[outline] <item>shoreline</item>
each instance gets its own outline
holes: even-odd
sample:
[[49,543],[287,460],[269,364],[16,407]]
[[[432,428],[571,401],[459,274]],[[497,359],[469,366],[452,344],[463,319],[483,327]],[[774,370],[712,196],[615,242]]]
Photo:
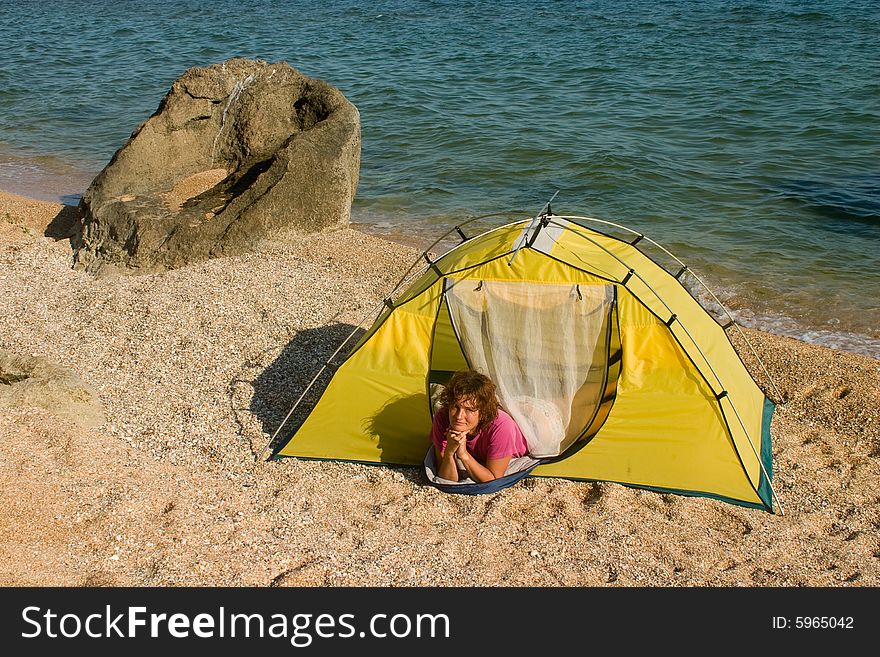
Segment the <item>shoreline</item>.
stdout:
[[[880,337],[843,329],[837,331],[821,327],[802,325],[798,321],[779,312],[755,312],[746,305],[732,304],[728,301],[725,305],[741,327],[766,332],[775,335],[880,360]],[[76,208],[70,201],[78,200],[79,194],[52,194],[48,191],[53,183],[51,177],[47,182],[28,188],[32,192],[40,190],[46,192],[29,195],[10,190],[4,180],[0,179],[0,213],[7,205],[46,203]],[[362,233],[421,251],[433,243],[432,235],[427,237],[407,235],[399,228],[377,225],[364,221],[352,220],[349,227]],[[704,307],[715,305],[713,300],[709,299],[702,288],[690,291]]]
[[[65,207],[0,193],[0,314],[0,349],[19,354],[38,354],[71,369],[97,393],[107,422],[90,430],[35,407],[0,407],[0,564],[0,584],[8,586],[720,586],[878,586],[880,572],[880,361],[750,329],[743,329],[782,393],[772,424],[774,485],[787,515],[774,515],[709,499],[655,493],[611,483],[530,477],[506,491],[467,499],[446,495],[427,485],[419,468],[293,459],[261,461],[262,449],[301,389],[348,331],[373,309],[417,254],[413,249],[348,229],[310,236],[288,247],[196,264],[160,274],[100,279],[71,269],[68,240],[45,237],[46,227]],[[749,350],[740,350],[744,362],[764,389],[767,383]]]

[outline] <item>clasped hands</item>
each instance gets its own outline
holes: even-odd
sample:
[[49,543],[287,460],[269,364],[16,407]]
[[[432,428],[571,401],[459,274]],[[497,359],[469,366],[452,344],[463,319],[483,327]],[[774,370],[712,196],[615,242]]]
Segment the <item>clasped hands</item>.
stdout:
[[467,450],[467,433],[448,430],[446,432],[447,445],[444,454],[448,453],[450,449],[460,459],[465,460],[470,456]]

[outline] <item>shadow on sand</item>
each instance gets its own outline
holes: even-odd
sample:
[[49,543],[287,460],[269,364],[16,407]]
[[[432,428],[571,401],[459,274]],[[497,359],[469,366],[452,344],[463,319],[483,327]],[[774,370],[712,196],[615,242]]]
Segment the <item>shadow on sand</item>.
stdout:
[[[304,422],[328,386],[335,368],[342,364],[366,331],[348,324],[336,324],[299,331],[273,362],[256,376],[252,383],[254,392],[249,409],[261,423],[263,432],[271,436],[277,433],[267,446],[267,451],[273,454],[286,444]],[[379,452],[395,455],[401,450],[398,444],[401,428],[398,417],[414,406],[421,409],[427,406],[427,396],[423,394],[393,399],[373,418],[364,423],[364,432],[379,436]],[[412,482],[422,484],[424,480],[422,468],[388,463],[369,464],[390,467]],[[313,380],[315,379],[289,418],[285,419],[289,411]],[[344,342],[343,347],[332,360],[333,367],[321,368]],[[429,445],[426,434],[425,449]]]
[[64,205],[55,217],[50,222],[47,226],[44,232],[44,236],[57,241],[66,239],[70,239],[72,243],[77,241],[82,231],[82,224],[80,220],[80,211],[77,206],[69,205]]
[[[277,433],[268,448],[273,452],[287,441],[303,423],[319,399],[329,383],[334,369],[342,363],[365,331],[352,325],[338,323],[298,332],[274,361],[252,381],[254,392],[249,410],[260,420],[263,432],[271,436]],[[292,414],[284,421],[289,411],[304,392],[304,396]],[[332,358],[332,367],[320,368]],[[346,343],[335,357],[332,356],[342,344]],[[318,375],[306,393],[305,391],[316,375]]]

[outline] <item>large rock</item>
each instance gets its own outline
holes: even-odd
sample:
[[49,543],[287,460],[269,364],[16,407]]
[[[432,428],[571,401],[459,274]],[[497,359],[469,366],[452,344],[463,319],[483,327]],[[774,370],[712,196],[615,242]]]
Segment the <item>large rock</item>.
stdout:
[[0,407],[39,407],[84,427],[95,428],[104,423],[105,419],[103,407],[94,390],[86,384],[71,370],[38,356],[20,356],[0,350]]
[[322,81],[306,77],[286,64],[236,59],[205,68],[192,68],[175,81],[155,114],[142,124],[92,183],[81,200],[82,234],[74,238],[75,266],[96,272],[106,268],[145,272],[160,271],[211,258],[258,250],[269,243],[288,240],[298,235],[347,224],[358,181],[360,154],[359,112],[337,89]]

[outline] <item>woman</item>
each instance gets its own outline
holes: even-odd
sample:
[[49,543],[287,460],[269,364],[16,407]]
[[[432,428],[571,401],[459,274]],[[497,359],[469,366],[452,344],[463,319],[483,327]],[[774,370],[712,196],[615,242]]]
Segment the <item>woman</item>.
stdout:
[[[435,451],[438,477],[456,482],[467,476],[477,482],[487,482],[504,476],[511,459],[528,454],[527,442],[519,427],[509,414],[499,408],[495,384],[486,376],[472,370],[465,370],[454,373],[441,394],[441,406],[434,415],[431,436]],[[460,473],[459,465],[464,469]]]

